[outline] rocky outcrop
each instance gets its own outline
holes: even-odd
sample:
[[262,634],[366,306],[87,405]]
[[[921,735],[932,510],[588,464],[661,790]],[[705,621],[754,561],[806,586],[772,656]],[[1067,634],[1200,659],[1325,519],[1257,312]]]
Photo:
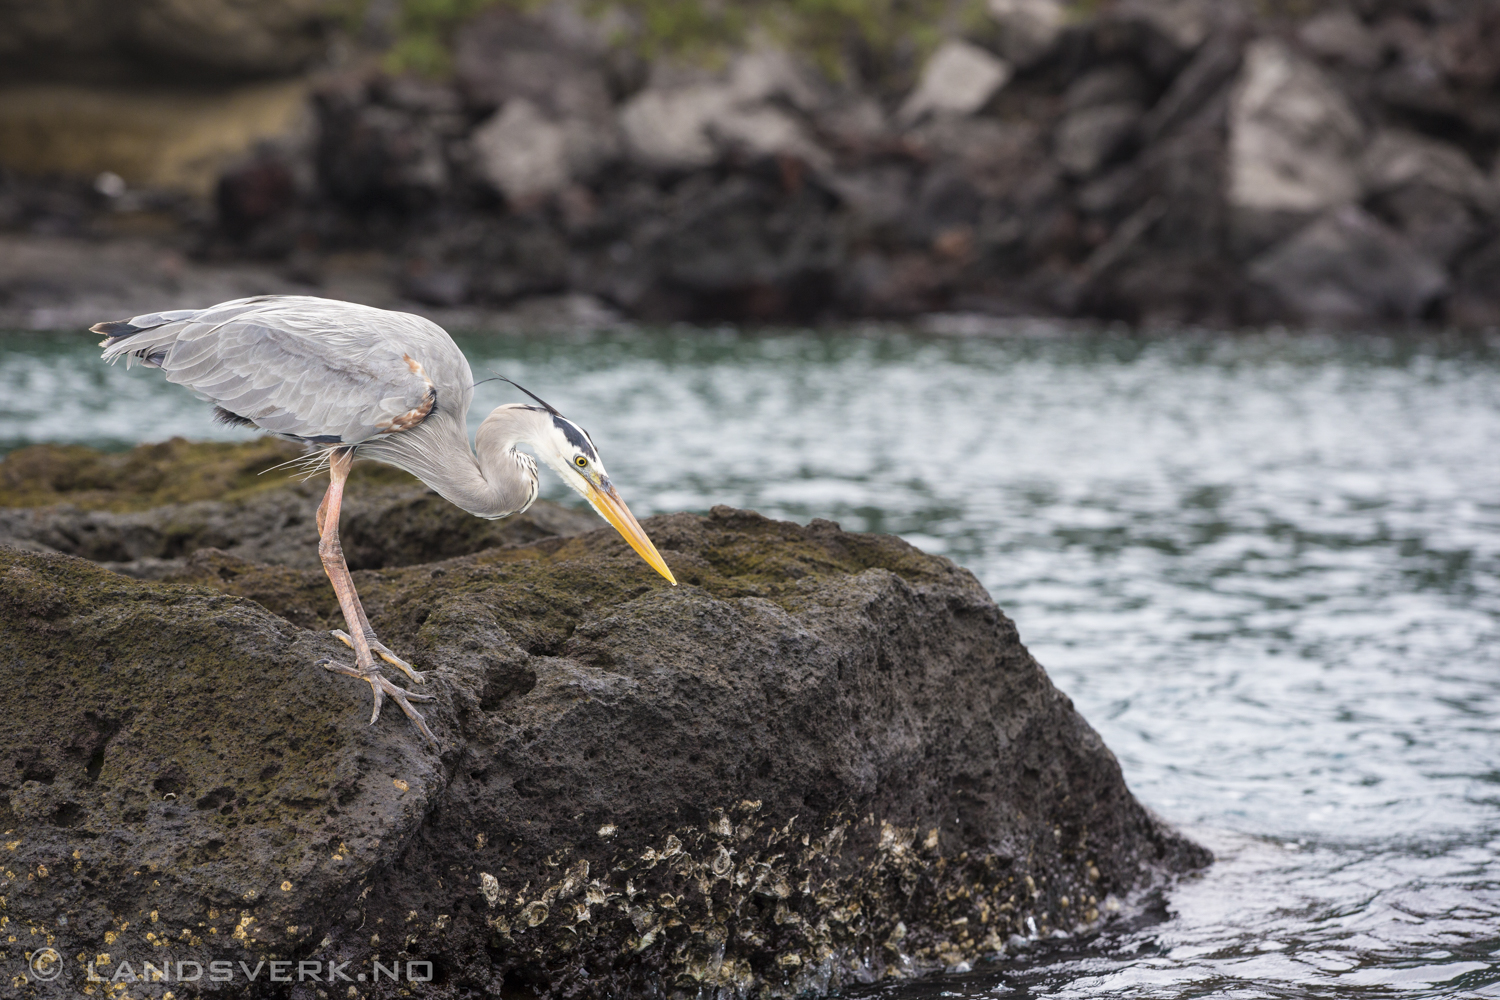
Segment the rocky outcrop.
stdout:
[[[642,57],[625,13],[594,21],[562,0],[523,12],[496,4],[456,34],[453,79],[436,81],[351,70],[319,78],[307,139],[263,144],[217,175],[215,222],[181,241],[198,259],[257,259],[287,289],[427,310],[502,310],[527,301],[573,295],[587,314],[658,320],[814,321],[845,316],[905,317],[928,312],[1087,315],[1147,324],[1189,322],[1228,326],[1271,321],[1354,326],[1429,321],[1482,324],[1500,311],[1490,263],[1500,224],[1499,17],[1480,0],[1316,4],[1300,19],[1269,15],[1264,6],[1196,0],[1125,0],[1084,6],[1051,0],[991,0],[987,16],[921,53],[898,46],[881,57],[858,45],[815,62],[771,45],[767,34],[716,61]],[[0,194],[0,221],[95,234],[141,197],[135,190],[65,198],[15,179]],[[1343,258],[1318,267],[1352,289],[1380,284],[1386,266],[1413,267],[1416,280],[1392,296],[1313,294],[1284,280],[1274,262],[1301,258],[1310,245]],[[1369,265],[1333,234],[1353,218],[1377,235],[1382,264]]]
[[[68,504],[28,509],[0,509],[0,544],[28,550],[65,553],[85,558],[127,575],[143,578],[162,578],[179,572],[188,558],[201,549],[212,549],[241,560],[318,569],[317,532],[311,513],[321,499],[322,489],[306,483],[258,493],[238,502],[201,501],[136,512],[86,511]],[[458,510],[422,485],[361,487],[344,506],[342,540],[347,562],[355,570],[407,565],[551,537],[568,536],[598,527],[596,517],[541,500],[525,513],[497,522],[479,520]]]
[[1327,322],[1355,325],[1372,320],[1409,321],[1420,317],[1431,302],[1447,289],[1447,280],[1441,268],[1420,249],[1352,204],[1330,212],[1250,263],[1249,274],[1273,290],[1301,316]]
[[[327,483],[291,482],[275,466],[300,454],[295,447],[267,438],[248,446],[194,444],[178,438],[120,455],[102,455],[89,449],[42,445],[15,451],[0,464],[0,504],[22,502],[27,506],[0,506],[0,544],[23,550],[75,555],[130,576],[157,580],[180,573],[191,556],[207,548],[235,560],[317,570],[321,566],[317,553],[318,536],[313,515]],[[416,480],[385,466],[363,466],[356,475],[341,518],[341,538],[347,562],[354,569],[374,569],[415,564],[553,537],[566,537],[598,527],[597,516],[540,500],[524,513],[497,521],[475,518],[449,504]],[[197,483],[171,483],[191,464]],[[162,503],[161,488],[177,493],[176,503]]]
[[902,124],[913,124],[928,115],[970,116],[980,110],[1012,75],[1011,67],[984,49],[960,40],[950,40],[938,48],[927,61],[918,84],[900,106],[896,118]]
[[889,537],[844,533],[828,521],[800,527],[724,508],[645,522],[682,586],[655,583],[609,529],[490,548],[477,554],[355,573],[365,605],[382,638],[428,673],[428,720],[443,745],[434,750],[391,708],[370,728],[363,686],[316,666],[347,651],[325,631],[341,623],[319,570],[256,562],[201,548],[157,582],[136,581],[73,556],[0,546],[0,627],[8,637],[0,805],[7,857],[0,883],[28,996],[75,996],[93,977],[127,984],[166,969],[163,989],[276,994],[289,982],[387,996],[431,975],[423,995],[461,996],[514,988],[561,996],[802,993],[989,958],[1055,933],[1089,932],[1134,888],[1209,860],[1132,799],[1113,757],[1020,643],[1015,628],[967,572]]
[[1357,157],[1365,142],[1365,126],[1350,102],[1311,61],[1298,56],[1286,44],[1274,39],[1260,39],[1248,46],[1231,104],[1228,195],[1230,204],[1245,213],[1280,213],[1307,216],[1327,208],[1356,202],[1361,191]]

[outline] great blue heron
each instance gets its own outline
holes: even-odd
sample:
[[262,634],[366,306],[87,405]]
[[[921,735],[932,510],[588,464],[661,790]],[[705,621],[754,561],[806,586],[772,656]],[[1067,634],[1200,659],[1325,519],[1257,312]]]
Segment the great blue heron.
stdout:
[[469,364],[449,335],[433,322],[414,315],[307,296],[260,296],[229,301],[201,310],[176,310],[97,324],[90,330],[104,335],[103,358],[153,366],[215,406],[216,418],[230,424],[251,426],[318,448],[313,461],[329,467],[330,483],[317,512],[320,556],[349,630],[332,632],[355,651],[355,666],[327,661],[324,668],[368,681],[373,691],[372,725],[377,719],[385,696],[390,695],[430,741],[437,742],[412,702],[434,700],[394,685],[379,673],[375,653],[420,684],[424,676],[375,638],[359,599],[341,549],[338,527],[344,485],[355,457],[375,459],[412,473],[450,502],[477,516],[494,519],[526,510],[538,496],[537,465],[518,445],[528,445],[621,534],[643,559],[675,586],[673,574],[616,491],[587,432],[523,388],[536,403],[497,406],[479,426],[472,449],[465,424],[475,383]]

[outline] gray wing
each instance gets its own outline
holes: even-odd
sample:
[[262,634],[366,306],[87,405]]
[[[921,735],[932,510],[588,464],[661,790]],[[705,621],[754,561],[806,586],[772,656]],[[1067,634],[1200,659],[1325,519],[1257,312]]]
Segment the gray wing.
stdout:
[[[413,315],[305,296],[261,296],[222,303],[203,310],[185,310],[138,316],[128,321],[99,324],[92,329],[107,336],[102,357],[161,368],[169,381],[184,385],[219,408],[226,419],[239,418],[274,433],[320,443],[356,443],[417,425],[437,404],[436,374],[455,376],[466,390],[467,362],[444,331],[429,321]],[[463,373],[447,371],[461,365]]]

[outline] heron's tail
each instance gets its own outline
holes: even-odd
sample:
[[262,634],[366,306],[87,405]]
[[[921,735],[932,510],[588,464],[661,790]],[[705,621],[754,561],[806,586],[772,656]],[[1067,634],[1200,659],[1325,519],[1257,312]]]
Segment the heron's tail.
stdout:
[[111,364],[123,355],[128,368],[138,360],[151,367],[160,367],[167,348],[175,338],[175,333],[159,338],[140,336],[197,316],[201,310],[176,310],[167,312],[140,315],[127,320],[101,322],[91,327],[89,331],[103,335],[107,338],[99,345],[104,348],[102,358]]

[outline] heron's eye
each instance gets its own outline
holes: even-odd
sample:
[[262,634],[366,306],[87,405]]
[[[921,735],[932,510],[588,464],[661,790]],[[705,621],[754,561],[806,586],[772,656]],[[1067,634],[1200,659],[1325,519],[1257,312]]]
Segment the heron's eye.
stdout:
[[582,469],[587,467],[589,463],[586,457],[580,455],[575,458],[575,463],[578,468]]

